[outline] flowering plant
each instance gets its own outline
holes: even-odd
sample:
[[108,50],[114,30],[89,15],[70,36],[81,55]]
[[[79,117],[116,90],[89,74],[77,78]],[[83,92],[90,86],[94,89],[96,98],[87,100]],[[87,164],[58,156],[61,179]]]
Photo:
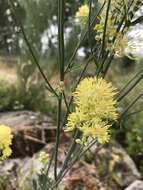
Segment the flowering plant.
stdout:
[[[126,34],[134,23],[137,23],[137,21],[132,22],[136,9],[137,11],[142,3],[140,0],[114,0],[96,1],[90,0],[88,4],[84,4],[79,7],[74,18],[77,19],[81,28],[81,34],[78,43],[69,60],[66,63],[65,54],[65,39],[64,33],[65,21],[64,17],[66,8],[66,4],[64,0],[58,0],[58,54],[59,76],[59,88],[54,88],[45,75],[38,61],[26,35],[23,25],[16,15],[15,5],[12,0],[10,0],[11,6],[17,22],[18,23],[30,53],[33,59],[46,83],[47,90],[56,98],[57,104],[57,131],[55,147],[48,161],[48,166],[46,169],[45,173],[42,173],[38,180],[39,186],[35,185],[34,189],[41,190],[57,188],[58,185],[72,166],[78,161],[93,144],[104,144],[110,141],[110,128],[113,123],[119,121],[124,118],[128,110],[142,97],[143,93],[141,93],[131,101],[121,114],[117,110],[118,103],[136,86],[143,77],[142,73],[139,73],[126,83],[125,86],[117,92],[111,83],[106,81],[105,78],[111,65],[113,59],[115,55],[124,56],[124,49],[128,41]],[[86,40],[88,40],[90,55],[86,61],[84,62],[76,79],[73,80],[71,86],[75,86],[72,89],[72,96],[69,97],[65,85],[65,76],[71,73],[74,68],[75,64],[74,60],[81,45]],[[61,140],[61,133],[72,131],[73,135],[70,140],[69,146],[65,155],[64,162],[59,172],[58,170],[58,163],[59,147]],[[95,64],[94,76],[85,78],[84,75],[92,62],[96,63]],[[49,171],[53,163],[54,168],[53,171],[53,178],[49,181]],[[92,45],[91,32],[94,37],[94,45]],[[61,110],[63,105],[66,107],[66,111]],[[44,183],[49,185],[43,185],[43,175],[44,177]],[[95,6],[98,10],[94,11]]]
[[114,87],[112,87],[112,83],[107,83],[103,78],[98,79],[95,77],[89,77],[91,78],[86,78],[82,80],[78,86],[73,94],[76,106],[75,108],[75,112],[71,113],[68,118],[68,122],[66,126],[66,131],[71,131],[75,128],[80,129],[78,130],[82,132],[82,137],[81,139],[77,139],[76,142],[82,144],[86,144],[88,143],[88,139],[89,137],[94,139],[98,141],[99,143],[103,144],[109,141],[109,129],[110,125],[108,123],[110,119],[115,121],[117,118],[116,104],[116,100],[114,100],[114,97],[117,93]]

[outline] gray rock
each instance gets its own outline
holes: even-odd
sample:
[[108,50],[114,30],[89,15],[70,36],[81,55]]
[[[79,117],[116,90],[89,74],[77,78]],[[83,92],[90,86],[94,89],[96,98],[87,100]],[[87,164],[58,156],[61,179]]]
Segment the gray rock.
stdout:
[[55,140],[56,127],[54,126],[53,121],[50,117],[41,115],[37,113],[29,111],[18,111],[16,112],[12,112],[0,113],[0,124],[4,124],[10,126],[12,130],[13,135],[14,135],[12,148],[13,152],[13,157],[20,157],[31,156],[36,152],[37,152],[42,148],[44,147],[47,142],[50,142]]
[[0,170],[2,175],[0,175],[0,187],[2,182],[3,184],[4,182],[2,181],[4,176],[6,177],[3,179],[7,178],[7,183],[5,179],[5,188],[1,190],[7,190],[16,189],[23,190],[27,189],[28,190],[32,190],[32,179],[36,173],[37,172],[39,172],[41,167],[41,164],[37,158],[33,158],[27,157],[28,158],[20,159],[10,159],[6,161],[1,164],[0,165]]
[[[25,111],[20,112],[0,113],[0,124],[5,124],[10,126],[14,135],[13,147],[12,148],[14,153],[12,157],[19,159],[10,159],[6,161],[0,165],[0,170],[3,178],[3,173],[8,178],[9,184],[11,184],[13,189],[19,185],[22,190],[22,186],[28,186],[33,182],[30,180],[35,174],[35,172],[38,172],[40,168],[40,164],[38,158],[38,153],[43,147],[45,151],[50,154],[54,146],[55,134],[56,130],[53,124],[53,122],[49,117],[43,116],[33,112]],[[127,186],[136,180],[140,179],[141,176],[134,162],[123,148],[116,142],[112,142],[97,151],[98,147],[96,145],[91,148],[90,151],[91,162],[96,166],[100,166],[101,172],[101,176],[105,177],[111,174],[114,181],[121,187]],[[66,146],[65,140],[63,140],[64,143],[60,145],[59,155],[58,160],[58,171],[61,166],[64,159],[67,146]],[[50,175],[52,178],[53,174],[53,166],[51,168]],[[51,142],[46,144],[48,145],[45,146],[46,142]],[[1,190],[7,190],[6,188]],[[27,190],[32,190],[28,188]],[[28,157],[30,153],[30,157]]]
[[137,180],[135,181],[130,185],[126,188],[124,189],[127,190],[143,190],[143,181]]
[[[109,145],[105,146],[105,147],[98,151],[98,153],[95,153],[96,166],[100,165],[102,166],[104,162],[103,173],[105,176],[111,174],[109,173],[113,173],[113,176],[112,176],[117,183],[122,187],[127,186],[136,180],[141,178],[141,175],[132,159],[131,158],[123,148],[116,142],[110,142]],[[91,149],[92,153],[96,152],[97,147],[95,145],[95,149],[93,146]]]
[[[32,185],[33,187],[33,179],[37,179],[37,173],[38,175],[41,171],[42,166],[43,167],[42,163],[39,160],[39,155],[41,151],[33,155],[33,157],[26,157],[22,159],[19,158],[15,159],[10,159],[3,161],[5,162],[0,163],[0,190],[33,190]],[[52,164],[49,173],[49,177],[52,178],[53,178],[53,173],[54,169]],[[46,151],[49,147],[49,145],[47,145],[41,150],[46,152]],[[59,172],[60,168],[61,169],[60,165],[58,165],[57,171]],[[52,145],[54,144],[50,145],[50,149],[54,146]],[[2,184],[4,184],[4,188],[1,188]],[[62,190],[61,187],[60,190]]]

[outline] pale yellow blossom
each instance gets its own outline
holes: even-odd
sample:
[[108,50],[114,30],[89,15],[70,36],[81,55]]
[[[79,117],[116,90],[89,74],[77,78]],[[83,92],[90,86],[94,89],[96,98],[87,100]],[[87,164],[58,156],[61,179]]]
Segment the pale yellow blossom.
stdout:
[[113,87],[111,83],[109,83],[103,79],[101,78],[97,79],[96,77],[89,77],[84,79],[83,79],[77,87],[74,93],[73,94],[75,106],[75,111],[70,114],[68,118],[68,121],[66,125],[66,131],[71,131],[77,128],[81,133],[82,134],[80,138],[76,140],[76,142],[81,144],[85,144],[88,142],[88,138],[96,139],[99,143],[103,144],[109,141],[110,137],[109,133],[109,129],[110,125],[108,123],[109,120],[116,120],[118,115],[116,109],[116,103],[115,96],[117,92],[115,88]]
[[81,24],[85,24],[86,23],[89,12],[89,8],[87,4],[83,4],[85,5],[80,6],[77,12],[76,11],[76,15],[75,15],[77,19],[78,19]]
[[12,151],[10,147],[10,146],[12,143],[12,137],[14,136],[12,136],[10,127],[4,125],[0,125],[0,152],[1,150],[0,160],[4,160],[5,159],[11,155]]
[[[114,53],[118,56],[122,56],[126,55],[126,51],[125,50],[128,45],[128,39],[126,35],[126,34],[129,30],[129,27],[124,28],[125,22],[126,21],[124,20],[129,21],[132,19],[132,11],[139,8],[141,3],[139,0],[135,0],[132,2],[129,0],[123,0],[125,1],[117,0],[113,0],[110,2],[110,6],[108,14],[106,29],[106,31],[104,30],[105,28],[105,22],[106,18],[107,8],[109,1],[107,0],[100,0],[99,2],[102,6],[105,1],[105,3],[103,9],[100,15],[99,21],[94,28],[96,32],[95,37],[95,39],[101,43],[103,43],[103,35],[105,31],[106,33],[106,35],[104,37],[104,50],[105,50],[112,54],[113,53],[114,55]],[[125,15],[126,11],[128,14]],[[121,26],[121,27],[118,26],[122,25]],[[126,15],[126,19],[125,17]]]

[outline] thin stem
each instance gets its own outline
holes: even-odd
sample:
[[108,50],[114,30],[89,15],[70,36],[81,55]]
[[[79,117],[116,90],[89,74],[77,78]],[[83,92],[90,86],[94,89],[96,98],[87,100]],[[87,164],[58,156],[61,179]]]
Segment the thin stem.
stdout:
[[[82,78],[82,77],[84,74],[91,60],[91,56],[87,61],[83,69],[80,74],[80,75],[77,81],[73,90],[74,92],[74,90],[77,86]],[[61,131],[62,130],[64,125],[65,125],[69,112],[67,109],[67,112],[66,112],[62,123],[60,127]],[[71,97],[69,101],[68,107],[70,107],[70,105],[71,105],[73,101],[73,97]],[[52,154],[55,154],[55,150],[54,149]]]
[[[105,77],[106,73],[107,73],[110,66],[114,57],[115,53],[113,52],[112,51],[110,58],[109,56],[109,60],[106,66],[105,65],[105,69],[103,71],[103,77]],[[98,76],[102,70],[103,69],[103,65],[104,66],[110,52],[111,51],[107,51],[105,56],[104,57],[103,61],[102,62],[96,72],[97,77]],[[117,28],[116,34],[113,39],[113,45],[115,43],[117,36],[117,35],[121,28],[123,24],[126,17],[125,18],[125,14],[124,16],[119,24]],[[100,59],[101,54],[99,57]],[[123,29],[124,31],[124,28]]]
[[138,96],[133,99],[134,100],[130,102],[130,103],[126,108],[121,114],[119,120],[120,120],[126,116],[126,114],[133,105],[143,96],[143,92],[141,92]]
[[138,110],[134,112],[130,113],[125,116],[125,118],[127,118],[136,114],[143,112],[143,109],[139,109],[141,110]]
[[97,141],[93,139],[92,141],[91,139],[91,141],[83,151],[78,155],[78,159],[79,159],[92,147]]
[[[92,57],[89,57],[84,67],[79,76],[79,78],[78,78],[76,83],[73,89],[73,91],[74,91],[81,80],[89,64],[92,59]],[[67,113],[66,111],[63,121],[61,125],[61,131],[62,129],[65,124],[69,113],[67,109]],[[73,97],[72,95],[69,101],[68,107],[70,107],[73,101]]]
[[86,148],[86,149],[82,151],[82,147],[79,152],[79,153],[76,157],[75,156],[73,160],[68,167],[63,173],[61,177],[57,180],[56,184],[54,184],[52,188],[56,187],[61,181],[63,178],[67,173],[79,159],[96,143],[96,141],[92,141]]
[[97,60],[95,58],[94,53],[92,47],[91,35],[91,31],[92,27],[91,29],[91,23],[92,9],[92,4],[93,0],[89,0],[89,10],[88,23],[88,36],[89,46],[93,59],[96,66],[98,66]]
[[[73,67],[74,64],[73,61],[80,46],[83,42],[84,41],[86,36],[87,36],[88,32],[88,27],[85,32],[81,37],[81,38],[76,47],[67,65],[65,69],[65,73],[66,73],[71,70],[68,70]],[[101,13],[105,5],[105,0],[102,6],[98,12],[94,17],[91,22],[90,28],[91,27],[93,27],[95,22],[96,21],[98,17]]]
[[75,130],[75,133],[70,146],[68,152],[64,161],[63,167],[62,168],[58,175],[58,180],[62,175],[63,171],[67,168],[68,164],[70,161],[71,156],[73,153],[76,146],[76,142],[74,141],[77,139],[79,132],[78,134],[78,130]]
[[[52,189],[54,189],[61,181],[67,173],[73,166],[74,164],[77,160],[77,158],[73,160],[71,164],[70,162],[70,165],[65,169],[67,170],[64,170],[62,174],[55,184],[53,185]],[[79,152],[80,154],[82,150],[82,147]]]
[[[110,51],[108,50],[104,56],[102,62],[96,72],[96,75],[99,76],[100,72],[101,72],[106,61],[109,55]],[[107,72],[114,57],[114,53],[111,53],[111,55],[109,59],[109,61],[105,67],[105,70],[103,72],[103,76],[104,78]],[[125,16],[124,16],[118,26],[116,32],[116,34],[113,39],[113,42],[112,42],[114,46],[115,40],[116,42],[117,35],[121,28],[124,22],[125,18]],[[102,50],[99,56],[100,59],[101,56]]]
[[[74,89],[75,89],[81,80],[83,75],[85,72],[91,60],[91,56],[87,61],[82,71],[81,72],[79,77],[75,85]],[[63,126],[65,125],[69,112],[67,109],[67,112],[65,114],[62,124],[61,123],[60,130],[62,131],[63,130]],[[69,101],[68,107],[70,107],[70,105],[71,105],[73,101],[73,97],[71,97]],[[55,150],[54,153],[52,154],[55,154]]]
[[63,94],[63,98],[67,109],[68,113],[70,113],[70,109],[69,105],[67,101],[67,99],[64,91],[62,92]]
[[64,18],[65,0],[58,0],[58,43],[59,41],[58,45],[59,46],[58,49],[59,65],[60,67],[60,80],[63,81],[64,81]]
[[[58,0],[58,50],[59,64],[58,62],[60,69],[60,81],[63,82],[64,80],[64,48],[64,18],[65,4],[65,0]],[[55,159],[54,172],[55,182],[57,179],[57,169],[58,155],[58,151],[60,140],[60,135],[61,131],[60,129],[61,121],[61,117],[62,101],[62,93],[61,91],[59,97],[58,101],[58,105],[57,122],[57,130],[56,137],[55,154]]]
[[44,73],[41,67],[35,54],[33,50],[33,48],[30,43],[28,39],[23,26],[21,21],[16,14],[15,6],[13,1],[11,0],[9,0],[11,6],[13,10],[15,20],[17,24],[18,24],[23,35],[23,37],[30,53],[33,59],[32,59],[36,65],[39,70],[40,73],[43,78],[48,86],[47,90],[49,87],[50,92],[52,92],[57,98],[58,96],[56,92],[51,85]]
[[[102,70],[103,67],[105,62],[106,62],[106,58],[107,59],[110,52],[111,51],[107,51],[105,56],[103,55],[104,58],[102,62],[96,72],[97,77],[98,76]],[[113,45],[115,43],[117,36],[118,33],[123,25],[124,22],[126,18],[126,14],[125,14],[122,19],[117,28],[116,33],[116,34],[113,39]],[[105,70],[103,72],[103,76],[104,78],[107,72],[114,57],[114,52],[109,59],[109,61],[105,67]],[[99,58],[100,58],[102,54],[102,50],[99,56]],[[132,2],[128,9],[129,12],[130,7],[132,4]],[[123,27],[122,31],[123,31],[125,27]],[[106,38],[106,34],[105,32],[105,36]]]
[[104,56],[105,42],[106,40],[106,33],[108,21],[109,12],[111,3],[111,0],[108,0],[108,3],[107,8],[105,21],[103,35],[102,43],[101,54],[103,58]]
[[129,88],[122,94],[117,97],[117,101],[121,101],[134,87],[143,79],[143,74],[129,87],[131,88]]
[[106,55],[104,55],[104,57],[101,63],[97,69],[96,73],[94,74],[97,75],[97,77],[98,77],[103,68],[104,64],[106,61],[108,57],[109,53],[109,50],[108,52],[107,50]]
[[143,16],[140,16],[140,17],[130,23],[129,26],[133,26],[139,23],[142,23],[143,21]]
[[91,26],[90,28],[91,24],[91,20],[92,10],[92,0],[89,0],[89,10],[88,23],[88,37],[90,49],[91,49],[91,53],[92,53],[92,49],[91,40]]
[[141,70],[130,79],[122,88],[119,93],[120,96],[126,88],[137,78],[140,74],[143,74],[143,69]]
[[54,160],[55,151],[53,151],[49,161],[46,173],[47,177],[48,175],[52,164],[53,158]]
[[104,79],[110,66],[114,57],[114,54],[111,55],[113,56],[110,56],[109,60],[106,66],[105,65],[105,69],[103,71],[103,77]]
[[61,115],[61,111],[62,99],[62,95],[60,95],[60,99],[58,101],[58,106],[57,121],[57,127],[56,138],[55,153],[55,161],[54,168],[54,172],[55,182],[57,179],[57,169],[58,155],[58,151],[60,138],[60,134],[61,130],[60,129]]

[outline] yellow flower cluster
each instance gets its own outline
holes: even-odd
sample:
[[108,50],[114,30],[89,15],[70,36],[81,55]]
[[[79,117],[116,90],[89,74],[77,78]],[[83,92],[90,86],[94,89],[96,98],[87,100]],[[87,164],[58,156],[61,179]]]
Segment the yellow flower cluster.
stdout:
[[[128,42],[127,38],[123,35],[123,33],[119,31],[117,33],[116,25],[115,27],[114,21],[111,15],[109,15],[107,23],[106,33],[105,40],[105,49],[111,51],[109,52],[113,51],[117,54],[115,55],[122,56],[124,54],[124,50],[128,43]],[[95,29],[96,33],[95,39],[98,41],[102,41],[103,37],[103,34],[105,22],[105,17],[101,17],[100,23],[96,25],[94,29]],[[127,32],[127,29],[126,30]]]
[[[141,1],[139,0],[134,0],[133,2],[130,0],[123,0],[125,1],[117,0],[112,0],[110,3],[109,15],[108,18],[106,30],[106,35],[104,40],[105,42],[105,50],[110,51],[108,52],[114,53],[119,56],[123,56],[125,53],[125,49],[128,45],[128,40],[126,36],[124,35],[128,30],[128,28],[125,29],[123,33],[122,30],[121,32],[122,28],[121,26],[121,30],[117,31],[117,29],[119,25],[123,20],[130,21],[132,17],[133,14],[132,13],[134,10],[135,9],[137,10],[140,6],[141,5]],[[109,0],[100,0],[99,3],[99,4],[103,5],[104,4],[100,17],[100,21],[94,28],[96,32],[95,39],[98,41],[102,42],[105,24],[106,13]],[[76,17],[79,21],[81,25],[81,27],[85,25],[89,14],[89,8],[87,4],[85,4],[81,6],[76,13]],[[122,23],[122,27],[124,24],[125,23]],[[125,12],[126,13],[128,14],[125,15]]]
[[[122,26],[125,24],[121,22],[124,20],[129,21],[131,20],[132,10],[133,12],[136,7],[136,11],[140,6],[141,1],[140,0],[136,0],[132,1],[128,0],[120,1],[122,0],[111,0],[110,8],[109,13],[106,30],[105,45],[105,49],[111,52],[115,52],[115,54],[119,56],[123,56],[125,53],[125,49],[128,45],[128,40],[126,36],[124,35],[129,29],[130,28],[126,28],[123,33],[122,30],[121,32],[122,28],[121,26],[121,30],[117,31],[117,29],[120,23],[122,23]],[[100,23],[95,26],[96,35],[95,39],[99,41],[102,41],[103,37],[103,33],[105,24],[105,22],[107,7],[109,1],[107,0],[100,0],[99,2],[102,6],[105,1],[105,5],[100,16]],[[125,15],[125,12],[126,13],[128,14]]]
[[87,4],[84,5],[81,6],[81,8],[80,6],[77,12],[76,13],[76,17],[79,21],[81,24],[86,24],[87,19],[89,12],[89,8]]
[[120,32],[119,31],[116,35],[116,39],[113,45],[109,44],[108,45],[107,49],[111,48],[110,49],[110,50],[114,50],[117,56],[123,56],[125,53],[125,49],[128,45],[128,40],[126,36],[125,36]]
[[7,126],[3,125],[0,125],[0,152],[1,152],[0,156],[0,160],[4,160],[5,159],[11,155],[12,151],[10,147],[10,146],[12,142],[12,137],[13,137],[11,133],[11,129]]
[[109,120],[116,120],[117,118],[116,105],[116,100],[114,100],[114,96],[117,94],[116,90],[112,85],[112,84],[107,82],[103,79],[101,78],[97,79],[96,77],[91,77],[83,79],[78,86],[73,94],[74,99],[76,107],[75,108],[75,112],[71,113],[68,118],[68,121],[66,125],[66,131],[71,131],[75,129],[77,127],[82,134],[82,137],[79,139],[77,139],[77,142],[82,144],[86,144],[88,140],[89,137],[95,139],[100,143],[103,144],[109,141],[110,136],[109,133]]
[[[139,0],[134,0],[134,2],[131,2],[131,0],[123,0],[125,1],[117,0],[111,0],[110,9],[110,11],[113,17],[114,17],[118,16],[118,20],[122,18],[123,17],[125,12],[127,12],[128,9],[129,11],[129,6],[131,10],[135,5],[136,7],[136,5]],[[102,12],[102,16],[104,13],[104,15],[106,14],[107,6],[109,1],[107,0],[103,1],[105,0],[101,0],[99,1],[101,5],[106,1],[106,3]],[[128,16],[128,15],[129,14],[125,15]]]
[[[113,17],[114,13],[117,14],[118,12],[118,19],[121,20],[122,18],[122,13],[121,16],[120,13],[124,12],[121,10],[124,6],[121,5],[124,3],[119,2],[121,1],[119,0],[115,1],[111,1],[111,9],[110,14],[108,18],[107,26],[106,30],[105,49],[110,51],[110,52],[114,51],[116,54],[117,55],[122,56],[124,53],[124,48],[127,46],[128,42],[127,38],[120,32],[117,32],[117,30],[114,22],[116,21],[112,18],[116,18],[116,16]],[[75,15],[76,17],[79,21],[82,26],[84,26],[86,23],[89,12],[89,8],[87,4],[85,4],[80,7],[79,8]],[[99,40],[102,41],[105,22],[105,18],[106,12],[107,7],[105,6],[101,15],[101,18],[100,23],[95,26],[96,35],[95,39],[99,41]],[[116,40],[114,42],[114,39],[116,36]],[[100,3],[102,3],[102,0],[101,1]],[[120,10],[119,12],[117,11]],[[119,17],[119,16],[120,14],[120,18]],[[107,3],[106,4],[107,6]]]

